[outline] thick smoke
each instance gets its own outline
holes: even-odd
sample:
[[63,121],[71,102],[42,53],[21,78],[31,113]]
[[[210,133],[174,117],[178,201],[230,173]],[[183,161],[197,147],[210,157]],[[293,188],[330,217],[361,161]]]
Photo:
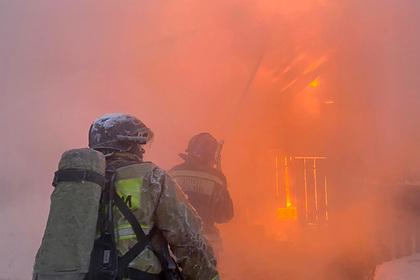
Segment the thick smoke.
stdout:
[[[276,1],[272,0],[160,1],[42,1],[0,0],[0,124],[3,155],[0,165],[1,209],[0,251],[4,254],[0,263],[0,279],[29,279],[34,256],[41,239],[48,212],[52,176],[61,153],[68,148],[86,146],[88,125],[97,117],[107,112],[129,112],[141,118],[156,133],[155,141],[148,149],[147,158],[168,169],[178,161],[177,154],[183,151],[190,136],[197,132],[208,131],[225,140],[223,163],[235,204],[236,217],[232,223],[221,227],[226,249],[219,264],[227,279],[335,279],[334,269],[369,262],[378,239],[387,240],[388,220],[382,203],[392,184],[402,178],[413,177],[420,172],[418,141],[420,137],[418,106],[420,102],[417,92],[420,82],[417,76],[420,60],[417,29],[420,6],[415,0],[342,0],[338,1],[322,0]],[[276,201],[272,154],[274,150],[287,155],[327,155],[327,167],[330,180],[331,222],[327,228],[291,234],[295,242],[285,242],[288,225],[279,222],[275,214],[280,202]]]

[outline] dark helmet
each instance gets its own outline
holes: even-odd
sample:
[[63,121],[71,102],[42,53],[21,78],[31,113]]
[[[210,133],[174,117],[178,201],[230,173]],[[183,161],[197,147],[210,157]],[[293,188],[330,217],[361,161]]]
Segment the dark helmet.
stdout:
[[114,114],[105,115],[94,121],[89,130],[89,147],[98,150],[105,150],[125,152],[130,150],[134,147],[145,144],[153,138],[153,133],[145,124],[135,117],[127,114],[114,113]]
[[206,163],[214,163],[216,157],[216,153],[218,149],[218,141],[210,133],[204,132],[206,133],[201,133],[193,136],[189,142],[187,149],[186,148],[187,157],[194,158]]

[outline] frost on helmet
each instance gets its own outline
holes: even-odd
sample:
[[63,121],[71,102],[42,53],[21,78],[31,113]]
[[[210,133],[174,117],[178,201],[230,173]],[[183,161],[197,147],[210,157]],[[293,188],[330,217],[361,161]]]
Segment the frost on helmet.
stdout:
[[132,117],[128,115],[120,113],[110,113],[112,114],[107,114],[95,120],[94,124],[95,126],[99,126],[104,128],[109,129],[116,125],[120,124],[118,123],[123,123],[129,121]]
[[140,144],[140,145],[148,143],[153,137],[153,133],[145,124],[135,117],[127,114],[117,113],[105,115],[95,120],[91,126],[89,133],[89,147],[96,149],[109,149],[119,151],[126,151],[134,144]]

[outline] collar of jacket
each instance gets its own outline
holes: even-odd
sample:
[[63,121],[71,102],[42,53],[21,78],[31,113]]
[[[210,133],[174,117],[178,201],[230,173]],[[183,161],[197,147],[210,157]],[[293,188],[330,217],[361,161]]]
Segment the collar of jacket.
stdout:
[[133,164],[135,164],[143,162],[142,158],[138,155],[132,153],[122,152],[116,152],[106,157],[108,167],[112,167],[110,166],[117,168],[128,165]]

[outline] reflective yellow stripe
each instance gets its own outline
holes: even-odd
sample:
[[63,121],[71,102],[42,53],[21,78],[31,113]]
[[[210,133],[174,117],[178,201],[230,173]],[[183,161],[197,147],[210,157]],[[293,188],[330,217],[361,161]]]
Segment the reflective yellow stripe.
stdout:
[[117,181],[115,185],[116,186],[116,190],[117,192],[126,203],[129,208],[133,210],[138,209],[140,206],[140,201],[141,189],[143,185],[143,179],[141,178],[131,178],[129,179],[122,179]]
[[170,176],[175,177],[173,178],[180,177],[195,177],[208,180],[213,181],[220,185],[224,186],[225,185],[224,181],[217,176],[211,174],[206,172],[189,170],[173,170],[171,171],[170,172]]
[[[118,230],[122,230],[131,229],[132,231],[132,228],[130,224],[128,223],[126,224],[122,224],[118,225]],[[150,225],[142,224],[140,224],[142,229],[146,231],[145,232],[149,231],[151,227]]]
[[182,190],[188,194],[190,192],[202,194],[208,196],[212,196],[216,188],[216,183],[213,181],[208,180],[196,177],[178,176],[180,177],[175,177],[174,180],[178,183]]
[[[117,235],[118,240],[128,240],[135,239],[137,238],[130,224],[122,224],[117,226]],[[145,234],[147,234],[150,232],[151,226],[147,225],[141,224],[142,229],[144,230]]]
[[137,239],[136,235],[127,235],[125,236],[119,236],[118,239],[120,241],[135,240]]

